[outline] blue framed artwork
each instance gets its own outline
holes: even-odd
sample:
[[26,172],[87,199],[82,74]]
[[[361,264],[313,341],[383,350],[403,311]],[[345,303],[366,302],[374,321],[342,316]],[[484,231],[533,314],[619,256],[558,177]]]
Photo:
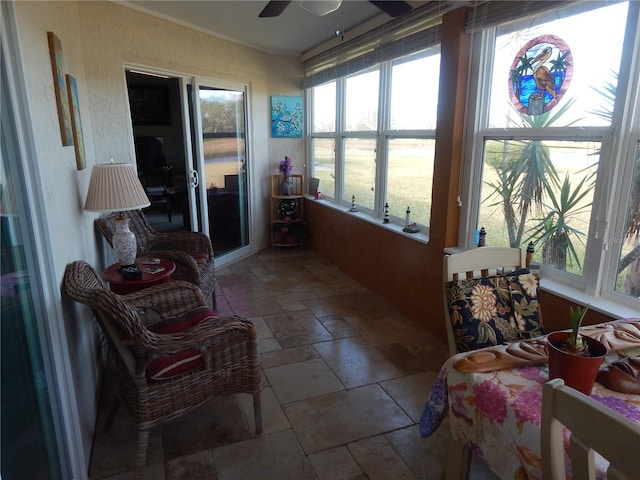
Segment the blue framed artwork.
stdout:
[[290,96],[271,96],[271,111],[272,137],[277,138],[299,138],[303,136],[303,116],[302,97]]
[[68,94],[68,98],[72,123],[73,137],[76,156],[77,169],[80,170],[86,168],[86,158],[83,138],[83,134],[80,113],[77,86],[76,79],[67,73],[66,78],[66,83]]

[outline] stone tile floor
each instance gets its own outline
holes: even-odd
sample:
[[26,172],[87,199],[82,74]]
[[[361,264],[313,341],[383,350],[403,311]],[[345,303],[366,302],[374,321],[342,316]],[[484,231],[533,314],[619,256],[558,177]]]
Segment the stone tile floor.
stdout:
[[[444,479],[444,460],[448,435],[445,423],[431,438],[421,439],[416,426],[435,375],[447,356],[447,345],[314,253],[297,249],[269,249],[218,271],[218,313],[249,316],[257,326],[263,372],[263,400],[264,434],[256,436],[250,395],[236,395],[202,407],[151,431],[145,480],[351,479]],[[97,429],[90,468],[90,479],[124,480],[132,478],[137,436],[136,427],[121,407],[112,428],[106,432]],[[496,478],[482,466],[476,462],[472,463],[472,479]],[[113,391],[107,374],[102,405],[109,403]]]

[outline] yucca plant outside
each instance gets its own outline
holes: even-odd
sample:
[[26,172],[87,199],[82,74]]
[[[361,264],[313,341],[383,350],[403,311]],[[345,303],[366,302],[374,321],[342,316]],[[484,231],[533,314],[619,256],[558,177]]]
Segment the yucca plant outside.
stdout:
[[[489,207],[498,207],[503,211],[509,246],[516,248],[525,246],[530,240],[542,248],[542,262],[560,269],[574,268],[578,271],[581,267],[581,255],[577,251],[577,244],[583,245],[581,239],[586,234],[570,224],[581,214],[588,214],[594,185],[592,180],[595,172],[591,169],[572,173],[582,176],[573,190],[568,175],[562,183],[551,156],[551,142],[540,140],[519,141],[515,140],[488,141],[486,145],[485,163],[496,172],[493,178],[484,181],[490,188],[489,196],[485,199]],[[521,122],[520,127],[539,128],[550,127],[571,108],[575,100],[571,100],[551,111],[533,116],[516,111]]]
[[[586,168],[570,171],[561,183],[550,154],[552,142],[536,140],[527,141],[507,140],[502,141],[492,140],[485,144],[485,162],[490,168],[485,170],[485,185],[490,186],[490,193],[483,201],[487,208],[500,209],[504,216],[496,219],[496,231],[500,231],[499,223],[504,222],[507,238],[503,242],[494,231],[493,243],[523,248],[530,240],[536,244],[537,256],[544,264],[576,273],[581,272],[581,260],[586,249],[586,233],[595,183],[596,162]],[[638,144],[633,174],[623,249],[617,270],[618,276],[616,289],[622,291],[626,268],[635,262],[640,262],[640,148]],[[552,126],[573,104],[573,100],[549,112],[538,116],[531,116],[517,112],[523,127],[539,128]],[[617,80],[616,75],[612,72],[612,79],[601,92],[602,104],[591,113],[611,123]],[[593,152],[594,158],[600,153],[597,147]],[[640,292],[625,291],[633,295],[640,295]]]

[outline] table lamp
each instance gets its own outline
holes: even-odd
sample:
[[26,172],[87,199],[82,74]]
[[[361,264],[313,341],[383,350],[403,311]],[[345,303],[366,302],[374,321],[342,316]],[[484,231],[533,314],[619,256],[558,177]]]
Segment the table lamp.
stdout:
[[127,163],[109,163],[94,165],[91,176],[84,209],[93,212],[121,212],[116,219],[116,230],[112,239],[112,244],[117,260],[121,267],[135,267],[135,259],[137,255],[137,244],[135,234],[129,230],[129,220],[123,212],[143,208],[149,206],[150,202],[131,164]]

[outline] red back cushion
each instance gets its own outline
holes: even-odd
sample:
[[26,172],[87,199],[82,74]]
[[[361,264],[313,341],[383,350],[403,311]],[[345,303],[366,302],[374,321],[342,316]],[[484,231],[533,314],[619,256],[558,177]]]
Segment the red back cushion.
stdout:
[[[149,363],[145,372],[148,380],[158,381],[165,380],[202,367],[203,361],[201,352],[197,349],[189,348],[172,355],[163,356],[156,359]],[[161,334],[172,334],[181,332],[193,327],[207,320],[217,318],[217,315],[207,307],[202,306],[176,317],[168,318],[154,324],[148,326],[149,330]]]
[[164,334],[168,334],[179,333],[197,325],[206,320],[218,317],[217,314],[206,306],[202,306],[175,317],[168,318],[158,322],[148,325],[148,329],[155,333]]

